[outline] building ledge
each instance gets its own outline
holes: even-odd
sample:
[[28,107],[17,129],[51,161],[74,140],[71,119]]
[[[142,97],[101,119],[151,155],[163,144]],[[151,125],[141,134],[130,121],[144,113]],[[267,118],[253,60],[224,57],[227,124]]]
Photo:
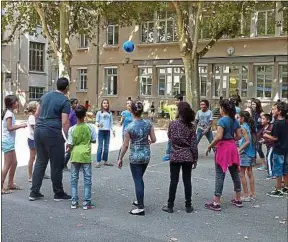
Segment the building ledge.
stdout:
[[141,43],[137,44],[137,47],[141,47],[139,48],[143,47],[143,48],[147,47],[151,47],[166,46],[170,46],[179,45],[179,42],[177,41],[175,42],[168,42],[152,43]]
[[29,74],[42,75],[46,76],[47,75],[46,72],[34,71],[29,71]]
[[104,46],[103,44],[103,48],[106,50],[114,50],[119,49],[119,45],[109,45],[105,44]]
[[106,98],[118,98],[118,95],[104,95],[101,97]]
[[88,89],[84,90],[76,90],[76,93],[87,93],[88,91]]
[[89,47],[79,47],[78,46],[77,51],[82,52],[84,52],[89,51]]

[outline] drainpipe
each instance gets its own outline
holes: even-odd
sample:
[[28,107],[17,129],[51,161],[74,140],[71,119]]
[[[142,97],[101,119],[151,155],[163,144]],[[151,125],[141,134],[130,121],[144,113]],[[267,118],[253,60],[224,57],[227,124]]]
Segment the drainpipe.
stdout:
[[97,25],[97,30],[96,47],[96,79],[97,77],[96,84],[96,105],[98,109],[99,107],[98,108],[99,90],[99,81],[100,73],[99,75],[100,69],[100,62],[99,64],[100,58],[100,47],[99,49],[100,37],[99,35],[100,31],[100,14],[98,14]]

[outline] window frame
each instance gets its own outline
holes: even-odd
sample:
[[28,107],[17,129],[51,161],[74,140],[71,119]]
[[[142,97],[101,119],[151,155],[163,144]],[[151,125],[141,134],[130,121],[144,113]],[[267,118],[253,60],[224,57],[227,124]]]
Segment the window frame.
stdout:
[[79,41],[79,48],[82,49],[87,49],[88,47],[88,40],[87,35],[83,34],[80,34]]
[[[261,99],[271,100],[273,97],[273,89],[274,71],[274,64],[260,64],[254,63],[253,67],[254,69],[254,75],[256,87],[255,90],[255,97]],[[261,97],[259,97],[257,92],[258,86],[258,75],[260,75],[260,74],[264,76],[263,83],[263,96]],[[265,96],[266,80],[266,76],[267,76],[270,75],[271,77],[271,97],[267,97]],[[265,67],[265,71],[263,72],[258,72],[257,69],[260,65],[261,66]],[[266,72],[266,67],[272,67],[272,70],[270,74],[268,73],[270,72]]]
[[[118,67],[114,66],[110,66],[112,67],[104,67],[104,96],[117,96],[118,94],[118,83],[119,79],[118,78],[119,74],[118,71]],[[113,80],[113,94],[109,94],[108,91],[108,77],[116,77],[116,94],[114,91],[115,89],[114,84],[115,80]],[[111,75],[110,73],[109,75],[108,70],[112,70],[112,73]],[[113,72],[113,70],[116,70],[116,74],[114,73]]]
[[[256,29],[256,35],[257,37],[268,36],[274,36],[276,32],[276,10],[274,9],[269,9],[265,10],[259,10],[256,12],[257,16],[256,26],[255,31]],[[263,13],[264,11],[265,15],[265,33],[263,34],[259,34],[258,31],[258,21],[259,13]],[[268,12],[274,12],[274,32],[270,34],[270,32],[268,35],[267,31],[268,33]]]
[[[109,24],[106,29],[106,42],[107,46],[115,46],[119,45],[119,25],[113,24]],[[113,28],[112,33],[112,42],[110,45],[109,40],[109,32],[110,34],[109,29],[111,27]],[[117,43],[116,44],[115,38],[117,32]],[[117,27],[117,31],[116,33],[115,31]]]
[[[45,47],[46,47],[45,43],[32,41],[29,41],[29,53],[28,60],[29,68],[29,72],[34,72],[45,73]],[[42,60],[42,69],[41,66],[41,58]],[[36,57],[36,59],[32,60]],[[37,48],[40,47],[42,48]],[[33,55],[32,53],[33,51]],[[33,46],[34,45],[36,46]]]
[[[45,93],[45,87],[41,86],[29,86],[29,101],[39,101],[41,98]],[[38,99],[36,96],[40,94],[41,95]],[[38,89],[42,91],[43,92],[37,92]],[[30,90],[33,88],[35,88],[35,90],[33,91]],[[34,95],[34,97],[31,97],[32,92]]]
[[[153,94],[153,67],[149,66],[150,67],[138,67],[138,74],[139,86],[140,96],[152,96]],[[145,93],[146,94],[142,93],[142,86],[144,86],[143,82],[142,77],[146,77],[145,86]],[[146,69],[146,73],[148,74],[139,74],[141,73],[141,69]],[[149,84],[147,80],[150,76],[151,78],[151,84]],[[148,94],[148,90],[149,90],[148,86],[152,87],[150,88],[151,92],[152,93]],[[150,69],[151,69],[151,73],[147,70]]]
[[[288,100],[288,95],[287,93],[287,97],[283,97],[283,91],[282,93],[283,87],[283,81],[282,77],[283,79],[283,66],[287,66],[288,64],[288,63],[284,64],[285,63],[279,63],[278,70],[279,86],[280,99]],[[286,72],[284,72],[285,73],[286,73],[288,79],[288,71]],[[287,82],[287,86],[288,88],[288,84]],[[288,90],[287,91],[288,93]]]
[[[88,69],[83,67],[84,68],[79,68],[77,69],[78,75],[78,91],[87,91],[88,89]],[[84,87],[85,87],[86,84],[86,88],[81,88]],[[83,86],[82,85],[83,83]]]

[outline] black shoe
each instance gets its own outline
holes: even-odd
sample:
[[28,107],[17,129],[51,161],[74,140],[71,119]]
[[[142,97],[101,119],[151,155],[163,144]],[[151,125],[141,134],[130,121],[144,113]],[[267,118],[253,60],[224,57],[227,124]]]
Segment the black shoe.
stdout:
[[54,197],[54,201],[58,201],[57,202],[59,201],[66,200],[71,200],[72,197],[69,195],[65,193],[61,193],[63,194],[55,194]]
[[162,207],[162,210],[169,213],[173,213],[173,211],[174,213],[173,208],[169,207],[166,205]]
[[185,208],[187,214],[188,213],[192,213],[194,210],[195,209],[191,206]]
[[138,209],[134,209],[130,211],[129,210],[129,214],[134,215],[144,216],[145,214],[145,210],[143,209],[136,208]]
[[133,203],[132,201],[132,205],[136,206],[137,208],[138,206],[138,201],[134,201]]
[[31,190],[29,197],[29,201],[33,201],[41,199],[45,196],[39,192],[37,193],[36,193],[32,191]]

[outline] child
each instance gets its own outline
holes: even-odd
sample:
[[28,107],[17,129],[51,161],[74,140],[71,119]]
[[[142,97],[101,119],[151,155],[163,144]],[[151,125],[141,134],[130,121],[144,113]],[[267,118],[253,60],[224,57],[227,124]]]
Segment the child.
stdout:
[[[108,162],[108,157],[110,141],[110,135],[111,129],[113,132],[114,137],[116,135],[112,129],[113,121],[113,116],[111,112],[110,111],[109,102],[107,99],[103,99],[101,103],[101,110],[97,112],[96,117],[96,125],[99,129],[98,136],[98,141],[97,158],[97,162],[95,166],[96,168],[100,168],[101,166],[100,162],[103,160],[105,166],[113,166],[113,164],[109,163]],[[103,145],[104,143],[104,150],[102,155]]]
[[[288,168],[287,161],[285,158],[287,151],[287,146],[288,126],[286,123],[285,117],[287,113],[287,105],[283,102],[279,102],[274,105],[273,109],[275,120],[272,131],[271,136],[267,133],[263,134],[263,138],[268,139],[274,141],[273,156],[273,166],[272,171],[276,178],[276,185],[275,190],[266,194],[272,197],[282,197],[286,194],[288,194]],[[284,177],[284,183],[285,187],[281,190],[282,177]]]
[[85,210],[90,209],[95,207],[91,201],[92,172],[91,165],[91,143],[96,143],[96,133],[95,128],[91,125],[84,122],[86,114],[86,110],[84,106],[81,105],[75,108],[75,112],[77,119],[77,124],[71,127],[70,128],[68,133],[67,148],[68,151],[71,151],[71,183],[72,199],[71,208],[76,209],[78,205],[78,186],[79,172],[81,168],[83,170],[84,182],[84,194],[83,209]]
[[[168,161],[170,160],[171,144],[170,140],[168,140],[168,142],[165,156],[161,159],[164,161]],[[178,102],[182,102],[184,99],[183,95],[182,94],[178,94],[173,98],[175,98],[175,102],[176,106],[180,103]],[[173,120],[175,119],[171,119],[172,116],[175,117],[176,117],[176,113],[172,115],[171,115],[170,115],[170,119]]]
[[154,120],[155,114],[155,105],[153,101],[150,107],[150,114],[149,115],[152,121]]
[[143,105],[140,101],[136,101],[131,104],[131,109],[134,119],[132,123],[130,123],[125,134],[124,140],[118,162],[118,168],[121,169],[123,164],[122,160],[128,148],[130,142],[130,154],[129,158],[130,162],[130,167],[133,178],[135,185],[135,189],[137,200],[133,204],[137,209],[132,209],[129,213],[132,215],[138,215],[142,216],[145,215],[144,204],[144,184],[143,177],[147,167],[150,160],[150,144],[156,142],[156,139],[153,127],[149,120],[145,120],[141,118],[143,111]]
[[202,139],[203,135],[205,135],[210,144],[211,143],[213,139],[213,134],[211,130],[211,127],[213,123],[213,114],[211,110],[209,110],[209,101],[207,100],[202,100],[200,103],[200,110],[197,111],[195,121],[195,125],[197,125],[197,132],[196,130],[197,136],[197,143],[198,145],[201,139]]
[[132,102],[131,100],[127,100],[126,107],[127,109],[123,111],[122,110],[120,124],[123,128],[122,129],[122,140],[124,140],[124,134],[129,124],[133,121],[133,117],[131,111],[131,106]]
[[[1,194],[8,194],[12,192],[9,190],[21,190],[21,188],[14,184],[14,178],[17,166],[17,162],[15,150],[15,144],[16,130],[18,129],[27,127],[27,124],[16,125],[16,122],[14,114],[14,110],[18,109],[18,97],[15,95],[9,95],[4,98],[5,109],[2,114],[2,151],[4,154],[4,166],[2,170],[1,185]],[[9,171],[8,182],[8,189],[4,188],[5,179]]]
[[224,99],[220,104],[220,113],[222,117],[218,120],[217,127],[217,133],[214,139],[207,149],[206,156],[216,144],[215,166],[216,170],[214,200],[205,204],[205,206],[208,209],[216,211],[221,211],[220,199],[222,195],[225,175],[228,168],[232,178],[234,185],[235,197],[231,202],[234,206],[239,207],[243,207],[243,204],[241,200],[241,183],[238,170],[240,164],[239,159],[239,155],[235,141],[241,139],[241,128],[238,121],[235,118],[236,111],[234,102],[232,100]]
[[[256,128],[253,119],[248,111],[243,111],[239,113],[239,119],[241,126],[242,133],[242,137],[240,141],[238,150],[240,155],[240,176],[243,189],[243,197],[240,199],[245,202],[248,202],[255,199],[255,185],[253,172],[252,168],[255,162],[256,156],[256,146],[255,148],[256,140]],[[249,178],[250,194],[250,198],[248,195],[248,187],[246,177],[246,172]]]
[[162,208],[162,210],[169,213],[173,213],[174,204],[177,187],[179,181],[179,177],[180,169],[182,169],[183,180],[185,193],[185,204],[186,212],[189,213],[193,212],[192,201],[192,192],[191,177],[192,169],[196,169],[198,158],[198,153],[197,144],[196,131],[195,127],[193,123],[195,117],[195,113],[187,102],[180,102],[178,105],[178,112],[179,118],[176,120],[171,122],[168,129],[168,135],[171,142],[172,147],[171,151],[170,168],[170,177],[169,196],[167,205]]
[[269,114],[263,114],[262,117],[262,124],[263,128],[257,133],[257,138],[258,142],[262,144],[266,144],[267,149],[266,158],[267,168],[268,174],[267,179],[275,178],[272,174],[272,161],[273,145],[274,145],[273,141],[268,140],[263,138],[264,133],[271,134],[273,128],[273,124],[271,124],[271,115]]

